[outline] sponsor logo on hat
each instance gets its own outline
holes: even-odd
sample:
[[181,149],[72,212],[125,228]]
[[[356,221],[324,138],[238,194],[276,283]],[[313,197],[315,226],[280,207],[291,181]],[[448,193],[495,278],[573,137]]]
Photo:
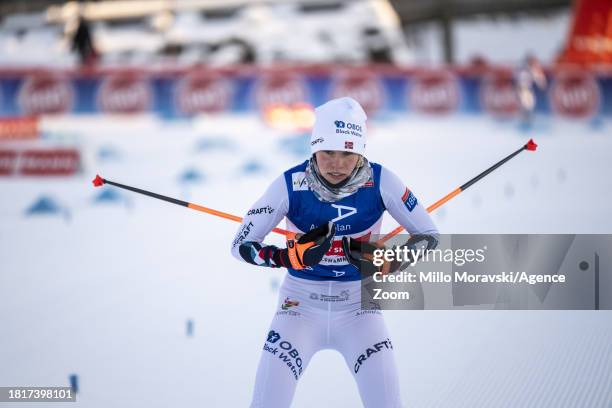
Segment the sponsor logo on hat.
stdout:
[[[353,123],[336,120],[334,123],[336,127],[336,133],[347,134],[359,137],[362,137],[362,129],[361,125]],[[347,129],[345,130],[339,130],[341,129]]]
[[315,146],[313,145],[324,142],[324,139],[322,138],[319,138],[315,139],[315,140],[311,142],[311,146]]
[[[348,129],[354,130],[358,132],[362,132],[362,130],[361,125],[356,124],[352,123],[348,123],[347,126]],[[359,136],[361,136],[360,134]]]
[[362,137],[361,131],[361,127],[358,125],[349,124],[349,129],[355,129],[359,128],[359,131],[353,130],[344,130],[340,128],[336,128],[336,134],[344,134],[353,136],[358,137]]

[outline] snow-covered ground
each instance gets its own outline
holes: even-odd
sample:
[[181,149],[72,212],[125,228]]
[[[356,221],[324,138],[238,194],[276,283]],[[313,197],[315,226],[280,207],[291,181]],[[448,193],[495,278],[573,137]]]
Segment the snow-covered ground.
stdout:
[[[242,215],[278,173],[309,156],[307,137],[270,130],[254,115],[228,115],[167,123],[151,117],[129,118],[103,116],[44,118],[45,143],[78,145],[84,154],[83,171],[77,177],[44,179],[0,178],[0,385],[68,385],[69,374],[79,375],[79,407],[239,407],[248,405],[259,355],[275,307],[277,288],[285,272],[249,266],[232,258],[228,250],[238,224],[142,196],[114,189],[116,200],[96,200],[108,187],[94,189],[90,181],[99,172],[102,177]],[[540,145],[537,153],[525,152],[435,212],[434,219],[443,233],[611,233],[610,201],[612,197],[611,122],[585,123],[539,118],[531,132],[523,132],[513,123],[466,116],[436,118],[408,115],[384,117],[371,121],[368,154],[371,161],[381,162],[400,175],[423,203],[430,204],[532,138]],[[406,407],[609,407],[612,403],[612,316],[609,311],[398,311],[385,313],[397,356]],[[316,355],[298,385],[294,407],[360,407],[357,389],[340,355],[329,350]],[[58,215],[25,215],[26,210],[43,195],[54,200],[66,210]],[[193,336],[186,336],[187,320],[194,322]],[[386,220],[383,231],[396,227],[392,220]],[[283,244],[280,236],[270,237],[270,243]]]

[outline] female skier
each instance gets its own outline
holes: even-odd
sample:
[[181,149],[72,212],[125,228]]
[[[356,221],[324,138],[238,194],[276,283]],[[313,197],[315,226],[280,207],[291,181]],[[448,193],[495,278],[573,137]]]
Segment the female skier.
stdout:
[[[425,208],[395,174],[378,164],[369,162],[365,157],[366,137],[366,114],[355,100],[345,97],[327,102],[315,110],[315,122],[311,137],[312,156],[306,161],[286,171],[273,181],[261,198],[249,209],[232,244],[232,255],[253,265],[288,268],[288,272],[280,289],[278,305],[265,341],[257,373],[251,407],[285,408],[290,406],[297,383],[315,352],[324,349],[335,349],[342,354],[357,383],[364,407],[387,408],[401,407],[400,390],[392,345],[380,310],[361,310],[360,295],[360,268],[373,268],[359,251],[366,248],[358,243],[379,232],[385,210],[411,234],[427,238],[430,247],[434,247],[438,232]],[[263,244],[264,237],[285,217],[287,229],[296,233],[295,239],[288,239],[286,249]]]

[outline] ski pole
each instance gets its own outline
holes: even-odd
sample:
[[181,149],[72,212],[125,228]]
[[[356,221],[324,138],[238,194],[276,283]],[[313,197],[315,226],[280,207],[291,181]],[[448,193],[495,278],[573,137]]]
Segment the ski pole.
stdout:
[[[95,187],[99,187],[105,184],[113,185],[113,186],[141,194],[175,204],[190,208],[191,209],[203,212],[223,218],[238,222],[242,222],[242,218],[232,214],[227,213],[185,201],[180,200],[145,190],[115,182],[103,178],[99,175],[96,175],[96,177],[92,182]],[[296,233],[280,228],[273,228],[273,232],[284,235],[288,238],[293,238]]]
[[[95,187],[98,187],[107,184],[169,202],[220,217],[238,222],[242,222],[242,218],[235,215],[173,198],[141,189],[107,180],[96,174],[96,178],[92,181]],[[537,145],[531,138],[527,144],[490,167],[437,201],[428,207],[426,211],[431,212],[438,208],[499,167],[520,153],[524,150],[536,151]],[[403,227],[399,226],[385,236],[377,242],[381,244],[403,231]],[[279,228],[273,228],[273,232],[283,235],[289,238],[293,238],[296,233]]]
[[[531,138],[526,144],[516,151],[507,156],[487,169],[443,197],[427,208],[427,212],[430,213],[444,204],[492,172],[496,169],[516,156],[524,150],[535,151],[538,145]],[[394,236],[398,234],[404,229],[401,225],[397,227],[378,241],[379,245],[384,243]]]

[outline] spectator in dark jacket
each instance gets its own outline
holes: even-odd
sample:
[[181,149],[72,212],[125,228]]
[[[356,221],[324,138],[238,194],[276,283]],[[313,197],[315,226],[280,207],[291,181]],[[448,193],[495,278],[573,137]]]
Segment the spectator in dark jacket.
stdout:
[[72,40],[72,50],[76,50],[78,52],[81,64],[85,65],[93,63],[97,57],[97,54],[95,50],[89,25],[87,21],[81,16],[79,19],[78,27]]

